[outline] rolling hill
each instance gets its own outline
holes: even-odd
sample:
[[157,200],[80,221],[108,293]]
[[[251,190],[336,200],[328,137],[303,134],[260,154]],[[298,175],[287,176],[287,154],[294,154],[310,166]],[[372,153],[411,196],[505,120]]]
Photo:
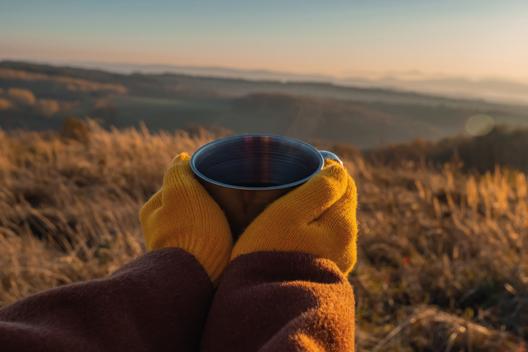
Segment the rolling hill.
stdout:
[[267,132],[288,135],[309,140],[352,144],[362,148],[408,141],[417,138],[433,140],[464,133],[467,120],[474,115],[487,115],[495,124],[528,125],[528,106],[499,104],[479,100],[457,99],[385,89],[352,87],[320,82],[289,82],[193,76],[184,74],[164,73],[149,74],[139,73],[122,74],[98,70],[7,61],[0,63],[0,127],[7,130],[19,128],[38,130],[60,129],[66,117],[95,118],[105,126],[125,127],[143,125],[152,130],[169,130],[194,128],[198,126],[227,129],[236,133],[249,132]]

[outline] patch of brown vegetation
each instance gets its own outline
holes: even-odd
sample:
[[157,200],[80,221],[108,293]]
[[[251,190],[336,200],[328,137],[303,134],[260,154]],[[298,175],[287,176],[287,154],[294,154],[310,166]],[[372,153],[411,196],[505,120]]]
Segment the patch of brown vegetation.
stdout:
[[[8,110],[12,108],[12,104],[8,99],[2,98],[0,96],[0,110]],[[1,91],[0,93],[1,95]]]
[[123,85],[118,84],[104,83],[75,78],[64,76],[50,75],[6,68],[0,68],[0,80],[3,79],[27,81],[50,81],[58,83],[65,86],[69,91],[86,92],[104,91],[106,92],[116,94],[126,94],[127,90]]
[[30,106],[34,104],[36,102],[36,98],[32,92],[30,90],[18,88],[9,88],[7,91],[7,96],[11,98],[11,102],[12,101],[18,104]]

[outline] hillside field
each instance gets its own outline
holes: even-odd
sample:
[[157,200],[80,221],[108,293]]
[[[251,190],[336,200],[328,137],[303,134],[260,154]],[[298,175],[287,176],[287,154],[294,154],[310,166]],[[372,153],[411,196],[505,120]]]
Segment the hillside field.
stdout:
[[[358,328],[357,339],[361,351],[525,351],[528,338],[528,186],[526,174],[504,168],[479,173],[463,169],[456,163],[429,164],[412,159],[391,164],[380,158],[365,157],[359,152],[341,153],[359,188],[359,264],[349,278],[356,291]],[[145,251],[137,216],[140,206],[160,185],[164,168],[173,155],[181,151],[191,151],[216,136],[203,130],[153,133],[144,128],[106,131],[92,123],[88,125],[74,125],[60,132],[0,131],[0,306],[45,289],[83,280],[105,276]]]

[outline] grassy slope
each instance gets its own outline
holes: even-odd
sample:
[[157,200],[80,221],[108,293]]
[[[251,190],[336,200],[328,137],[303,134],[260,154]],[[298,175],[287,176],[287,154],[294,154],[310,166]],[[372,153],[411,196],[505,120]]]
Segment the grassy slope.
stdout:
[[[355,154],[345,163],[356,179],[360,190],[360,213],[359,265],[350,278],[357,292],[358,304],[358,337],[361,350],[382,351],[519,351],[522,339],[528,340],[528,265],[525,254],[528,249],[528,195],[526,175],[516,172],[499,171],[482,175],[467,175],[448,165],[440,169],[430,169],[411,162],[392,167],[368,165],[359,155]],[[0,232],[0,306],[43,289],[105,275],[144,251],[137,216],[138,208],[159,186],[165,164],[178,151],[191,151],[212,137],[204,134],[191,137],[186,134],[156,134],[133,130],[106,132],[92,126],[92,132],[74,133],[82,142],[49,134],[22,132],[15,134],[0,133]]]
[[492,170],[497,166],[503,166],[528,172],[528,134],[528,129],[514,129],[503,126],[499,126],[484,135],[471,138],[457,137],[443,139],[437,142],[418,141],[368,150],[364,152],[367,159],[373,162],[378,162],[382,164],[399,165],[404,164],[410,161],[436,166],[449,162],[457,162],[466,170],[481,172]]

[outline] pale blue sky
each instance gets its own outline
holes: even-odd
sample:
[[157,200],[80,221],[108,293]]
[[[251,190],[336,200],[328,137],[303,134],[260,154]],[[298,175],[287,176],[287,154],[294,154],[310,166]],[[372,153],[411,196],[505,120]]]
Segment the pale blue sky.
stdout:
[[253,1],[249,0],[205,1],[120,1],[0,0],[0,58],[20,58],[43,61],[89,61],[219,66],[243,68],[259,68],[304,73],[322,73],[336,76],[416,71],[426,74],[442,74],[475,77],[500,77],[528,80],[528,3],[524,0],[419,0],[317,1],[313,0]]

